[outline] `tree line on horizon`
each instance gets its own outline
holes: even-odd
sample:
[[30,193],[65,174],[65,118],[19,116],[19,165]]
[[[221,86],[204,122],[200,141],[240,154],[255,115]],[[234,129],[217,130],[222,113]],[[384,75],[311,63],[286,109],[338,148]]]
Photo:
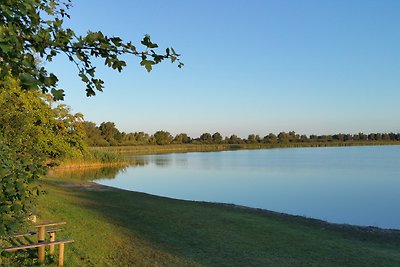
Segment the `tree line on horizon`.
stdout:
[[206,132],[195,138],[190,137],[187,133],[180,133],[174,136],[167,131],[163,130],[156,131],[153,135],[143,132],[134,132],[128,133],[122,132],[116,127],[114,122],[102,122],[98,127],[94,122],[86,121],[83,124],[83,128],[86,133],[86,141],[89,146],[127,146],[150,145],[187,144],[277,144],[300,143],[315,143],[338,142],[349,142],[356,141],[360,142],[367,141],[382,141],[386,142],[393,141],[400,141],[400,133],[372,133],[366,134],[362,133],[352,134],[344,134],[342,133],[330,135],[309,135],[299,134],[294,131],[282,132],[278,134],[270,133],[264,136],[256,134],[249,134],[247,138],[241,138],[235,134],[223,137],[219,132],[211,133]]

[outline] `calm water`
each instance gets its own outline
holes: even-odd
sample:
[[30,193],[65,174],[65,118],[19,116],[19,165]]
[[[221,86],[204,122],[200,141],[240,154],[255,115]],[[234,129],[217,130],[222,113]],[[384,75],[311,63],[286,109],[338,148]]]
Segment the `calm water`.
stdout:
[[135,157],[141,166],[130,167],[117,174],[115,179],[96,180],[97,183],[124,189],[180,199],[230,203],[316,218],[332,222],[400,229],[400,213],[398,207],[400,203],[400,146],[376,146],[372,147],[310,148],[295,148],[260,150],[154,155]]

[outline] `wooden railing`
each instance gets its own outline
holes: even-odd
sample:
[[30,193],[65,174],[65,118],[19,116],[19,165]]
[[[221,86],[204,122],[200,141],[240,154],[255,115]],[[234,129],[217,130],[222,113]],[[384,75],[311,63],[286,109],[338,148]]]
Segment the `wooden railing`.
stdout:
[[[55,246],[58,245],[58,266],[63,266],[64,258],[64,244],[75,242],[71,239],[61,240],[56,240],[56,232],[61,230],[56,228],[48,228],[61,225],[66,224],[66,222],[43,222],[32,226],[38,230],[34,231],[21,233],[17,233],[11,236],[10,241],[11,246],[5,247],[4,246],[3,251],[11,252],[21,250],[36,248],[38,248],[38,260],[39,264],[44,263],[45,259],[45,248],[49,245],[49,254],[54,256],[55,250]],[[29,237],[37,235],[37,240],[33,240]],[[46,232],[50,236],[46,241]]]

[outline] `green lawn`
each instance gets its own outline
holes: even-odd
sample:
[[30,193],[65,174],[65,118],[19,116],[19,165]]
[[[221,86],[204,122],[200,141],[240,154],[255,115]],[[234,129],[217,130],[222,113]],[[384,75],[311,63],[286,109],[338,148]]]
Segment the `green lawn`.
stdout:
[[379,230],[372,228],[359,228],[347,226],[337,226],[293,216],[287,216],[269,212],[246,209],[226,205],[198,202],[181,201],[139,193],[96,186],[89,186],[83,181],[47,178],[43,180],[43,188],[48,192],[40,198],[38,212],[41,219],[63,220],[67,221],[66,229],[59,234],[75,239],[75,243],[66,246],[65,266],[400,266],[400,232]]

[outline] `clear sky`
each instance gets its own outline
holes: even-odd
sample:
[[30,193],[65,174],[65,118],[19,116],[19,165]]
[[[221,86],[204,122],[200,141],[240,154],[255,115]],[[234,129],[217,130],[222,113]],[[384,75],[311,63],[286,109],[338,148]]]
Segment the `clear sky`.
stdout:
[[85,96],[85,86],[80,80],[74,66],[61,56],[47,67],[59,75],[61,88],[66,89],[66,102],[74,112],[82,112],[87,120],[95,122],[113,121],[120,130],[128,132],[143,131],[151,134],[158,130],[166,130],[174,134],[184,132],[196,138],[202,133],[219,131],[224,137],[235,133],[243,138],[252,133],[263,136],[271,132],[292,131],[303,134],[316,134],[388,132],[400,132],[400,0],[334,0],[284,0],[208,0],[196,1],[174,0],[135,1],[129,0],[108,1],[102,0],[74,0],[68,25],[82,35],[89,30],[100,30],[109,35],[115,35],[138,44],[145,34],[150,34],[153,41],[163,47],[172,46],[181,54],[185,67],[181,70],[168,62],[157,65],[151,73],[139,66],[139,60],[135,58],[128,60],[128,67],[121,74],[99,66],[98,73],[105,82],[105,91],[90,99]]

